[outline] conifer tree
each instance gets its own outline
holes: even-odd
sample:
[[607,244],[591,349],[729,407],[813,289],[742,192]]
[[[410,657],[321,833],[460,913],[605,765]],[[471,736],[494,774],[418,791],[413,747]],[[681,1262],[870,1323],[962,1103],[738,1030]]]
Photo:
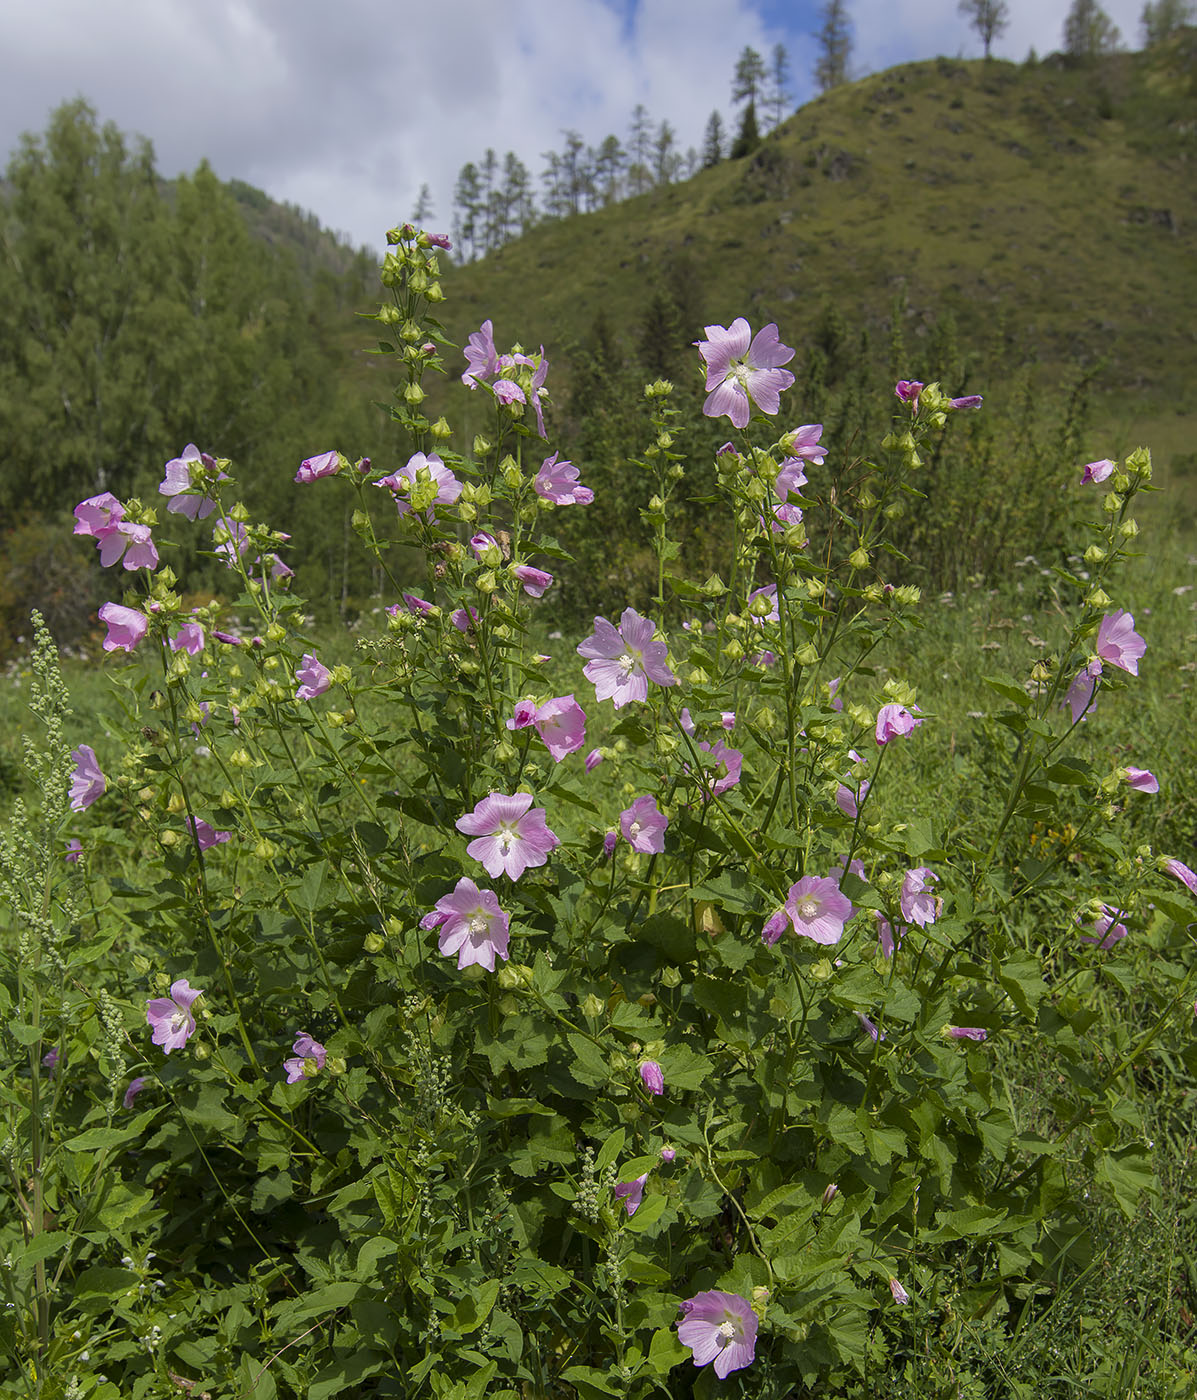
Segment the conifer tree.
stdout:
[[784,44],[778,43],[773,46],[768,77],[769,83],[766,104],[769,121],[769,130],[775,129],[784,120],[791,101],[791,95],[788,89],[789,75],[789,56]]
[[744,111],[739,131],[730,151],[730,159],[739,159],[752,153],[760,145],[761,141],[756,115],[755,103],[750,101]]
[[630,193],[636,195],[644,192],[651,184],[650,161],[652,138],[647,109],[639,102],[633,110],[628,151],[630,159],[627,176]]
[[454,192],[454,241],[461,250],[463,259],[471,261],[477,257],[481,241],[483,208],[481,184],[478,168],[473,162],[468,162],[460,169]]
[[984,56],[987,61],[991,55],[991,47],[995,38],[999,38],[1008,26],[1009,11],[1005,0],[959,0],[958,11],[969,20],[970,25],[978,34],[984,46]]
[[814,78],[820,92],[824,93],[848,80],[849,61],[853,45],[853,26],[843,0],[826,0],[820,11],[821,26],[815,37],[819,46],[819,55],[815,65]]
[[1148,0],[1143,9],[1140,22],[1142,29],[1144,47],[1150,47],[1165,41],[1181,28],[1194,23],[1194,4],[1188,0]]
[[759,53],[750,47],[746,47],[739,56],[733,78],[732,99],[734,103],[746,102],[755,105],[757,99],[761,96],[766,75],[765,65]]
[[1074,0],[1065,21],[1063,39],[1065,51],[1069,57],[1079,62],[1090,62],[1103,55],[1116,51],[1121,45],[1120,32],[1096,0]]
[[604,208],[619,200],[622,173],[627,157],[619,140],[614,134],[608,134],[595,154],[594,165],[594,178],[597,197]]
[[663,120],[658,130],[653,149],[653,173],[656,184],[669,184],[676,178],[681,159],[675,151],[675,133],[668,121]]
[[514,152],[508,151],[504,159],[502,194],[507,230],[517,229],[520,234],[526,233],[535,221],[535,204],[529,170]]
[[425,228],[430,220],[434,217],[434,208],[430,186],[426,183],[422,183],[420,189],[416,205],[412,215],[412,222],[418,228]]
[[706,126],[702,156],[702,168],[707,169],[712,168],[723,159],[725,138],[722,118],[718,110],[712,110]]

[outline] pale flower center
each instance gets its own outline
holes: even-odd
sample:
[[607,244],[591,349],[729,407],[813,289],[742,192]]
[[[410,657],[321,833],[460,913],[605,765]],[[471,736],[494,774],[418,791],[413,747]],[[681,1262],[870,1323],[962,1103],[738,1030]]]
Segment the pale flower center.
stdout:
[[810,921],[816,918],[820,912],[818,901],[811,897],[807,897],[801,901],[798,907],[799,917],[805,921]]
[[622,655],[619,659],[619,666],[624,677],[630,676],[637,668],[640,662],[641,658],[639,653],[629,650]]
[[719,1344],[721,1348],[728,1346],[737,1335],[738,1330],[735,1324],[729,1318],[719,1325],[718,1332]]
[[176,1032],[184,1029],[187,1024],[190,1015],[186,1009],[180,1008],[172,1015],[170,1024],[172,1031]]
[[504,854],[508,853],[512,846],[519,838],[519,834],[509,822],[502,822],[495,834]]
[[475,938],[486,933],[489,925],[487,917],[482,910],[478,909],[468,918],[468,932],[471,938]]

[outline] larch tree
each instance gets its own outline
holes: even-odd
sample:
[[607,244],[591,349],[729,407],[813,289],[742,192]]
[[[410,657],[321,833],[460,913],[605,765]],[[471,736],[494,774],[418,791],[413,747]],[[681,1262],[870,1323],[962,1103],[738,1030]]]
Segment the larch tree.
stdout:
[[814,36],[819,47],[814,73],[815,82],[822,94],[848,80],[849,62],[854,42],[852,23],[843,0],[826,0],[820,11],[821,26]]

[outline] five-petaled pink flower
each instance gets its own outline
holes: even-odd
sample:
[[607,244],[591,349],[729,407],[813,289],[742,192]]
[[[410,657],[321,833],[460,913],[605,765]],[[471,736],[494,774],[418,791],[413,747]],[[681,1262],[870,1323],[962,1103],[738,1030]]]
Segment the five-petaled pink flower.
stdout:
[[559,843],[559,838],[547,827],[544,808],[530,809],[533,798],[527,792],[508,795],[492,792],[477,805],[473,812],[462,816],[455,823],[458,830],[476,838],[467,845],[467,853],[483,865],[493,879],[504,872],[513,880],[518,880],[527,868],[545,864],[549,854]]
[[878,929],[878,939],[881,953],[887,959],[893,957],[896,947],[900,946],[904,930],[902,925],[893,926],[879,911],[875,911]]
[[182,624],[174,637],[169,640],[170,649],[175,652],[183,650],[193,657],[203,651],[205,643],[205,634],[201,623],[190,621]]
[[102,644],[103,651],[123,650],[131,652],[145,636],[148,629],[148,617],[140,611],[108,601],[99,608],[98,615],[108,628],[108,632]]
[[[216,501],[192,486],[192,470],[197,467],[211,471],[216,470],[216,461],[208,454],[200,452],[194,444],[188,444],[179,458],[166,462],[164,479],[159,488],[159,493],[171,498],[167,505],[167,512],[180,514],[191,520],[205,519],[216,506]],[[227,480],[227,474],[221,471],[216,479]]]
[[1098,630],[1096,653],[1104,661],[1137,676],[1139,662],[1146,650],[1146,641],[1135,632],[1133,615],[1123,610],[1118,610],[1103,617]]
[[540,497],[557,505],[588,504],[593,502],[594,496],[591,489],[579,484],[579,470],[568,460],[559,461],[556,451],[543,462],[533,482],[534,489]]
[[910,406],[912,414],[917,413],[920,394],[925,386],[924,382],[899,380],[896,384],[894,391],[896,396],[904,403]]
[[1159,783],[1156,777],[1148,770],[1131,766],[1127,766],[1122,772],[1129,787],[1135,790],[1152,794],[1159,792]]
[[1091,462],[1084,466],[1081,484],[1103,482],[1111,476],[1116,469],[1116,465],[1113,460],[1107,458]]
[[836,881],[829,877],[805,876],[790,888],[784,908],[770,917],[762,933],[762,941],[773,945],[787,932],[809,938],[822,945],[836,944],[841,938],[845,923],[853,917],[856,911],[850,900],[842,893]]
[[896,704],[886,704],[879,709],[875,731],[875,740],[881,746],[894,738],[909,735],[915,727],[924,723],[924,717],[913,714],[907,707]]
[[494,971],[496,957],[508,959],[509,916],[502,910],[494,891],[479,888],[469,877],[461,877],[452,892],[438,900],[433,910],[421,920],[421,928],[428,929],[439,928],[439,949],[446,957],[457,953],[459,969],[475,964]]
[[646,701],[649,680],[664,686],[676,684],[678,680],[667,664],[667,644],[654,640],[655,625],[651,620],[643,618],[631,607],[623,612],[618,630],[604,617],[595,617],[593,635],[577,645],[576,652],[589,660],[583,670],[586,677],[595,684],[597,701],[612,699],[616,710],[631,701]]
[[711,795],[719,796],[740,782],[742,771],[743,753],[727,746],[720,740],[713,744],[703,741],[698,744],[699,750],[710,754],[715,761],[715,776],[712,784],[709,779],[704,773],[704,784]]
[[635,851],[645,854],[658,854],[664,851],[664,837],[669,821],[659,809],[653,797],[646,795],[636,798],[631,807],[621,812],[620,823],[622,834]]
[[74,509],[76,523],[73,531],[74,535],[87,536],[100,539],[103,533],[112,528],[123,518],[124,508],[121,502],[110,493],[105,492],[81,502]]
[[467,362],[467,368],[461,377],[462,383],[471,389],[476,389],[479,381],[485,381],[494,375],[499,367],[499,359],[494,342],[492,321],[488,319],[482,323],[479,330],[469,336],[464,352]]
[[527,594],[534,598],[540,598],[553,583],[553,575],[529,565],[517,565],[512,568],[513,575],[520,583]]
[[1183,884],[1193,895],[1197,898],[1197,873],[1183,862],[1176,858],[1165,858],[1163,866],[1164,871]]
[[940,878],[927,867],[917,867],[906,872],[901,888],[900,901],[902,916],[908,922],[924,928],[935,922],[939,914],[940,902],[929,886]]
[[713,1362],[714,1373],[723,1380],[732,1372],[749,1366],[754,1359],[759,1322],[749,1302],[738,1294],[709,1290],[698,1294],[681,1304],[683,1316],[678,1325],[678,1340],[691,1350],[695,1365],[701,1367]]
[[664,1080],[662,1068],[659,1063],[653,1060],[643,1060],[639,1067],[639,1072],[643,1085],[649,1093],[655,1096],[660,1096],[664,1094]]
[[1123,911],[1115,907],[1102,903],[1102,913],[1090,926],[1093,931],[1092,935],[1081,935],[1080,942],[1096,945],[1103,951],[1108,950],[1128,935],[1128,930],[1125,924],[1118,921]]
[[286,1082],[291,1085],[302,1079],[315,1077],[318,1072],[324,1069],[326,1061],[326,1051],[323,1045],[315,1041],[311,1035],[301,1031],[296,1037],[293,1044],[293,1057],[284,1060],[284,1068],[286,1072]]
[[159,560],[157,550],[152,540],[149,526],[130,522],[122,519],[102,529],[96,533],[101,565],[106,568],[122,560],[125,570],[134,571],[141,568],[152,570],[157,568]]
[[627,1213],[629,1217],[635,1214],[642,1201],[643,1193],[647,1178],[647,1172],[633,1181],[615,1186],[614,1191],[615,1196],[624,1200]]
[[[565,757],[581,748],[585,740],[585,713],[571,694],[550,699],[536,709],[532,722],[555,762],[561,762]],[[520,706],[516,706],[516,719],[520,717]]]
[[727,416],[737,428],[743,429],[748,423],[752,404],[767,415],[777,414],[780,404],[780,393],[794,382],[793,374],[782,368],[794,355],[794,350],[780,342],[776,323],[763,327],[753,338],[749,323],[742,317],[736,319],[728,329],[715,324],[705,327],[708,340],[695,342],[707,368],[706,388],[708,393],[702,412],[709,417]]
[[338,473],[342,464],[342,457],[338,451],[333,450],[303,460],[293,480],[299,484],[308,484],[322,478]]
[[428,521],[433,513],[431,507],[457,502],[463,486],[437,453],[416,452],[409,459],[405,466],[373,483],[377,486],[393,491],[398,512],[403,517],[413,509],[408,498],[421,482],[421,475],[437,488],[430,507],[421,514]]
[[189,832],[193,832],[196,844],[201,852],[208,850],[215,845],[229,842],[231,838],[231,833],[227,831],[218,831],[207,822],[201,819],[188,817],[185,823]]
[[300,683],[295,696],[296,700],[311,700],[327,691],[331,684],[331,673],[313,654],[309,653],[303,655],[301,666],[295,672],[296,679]]
[[195,1000],[202,994],[202,990],[190,988],[188,980],[184,978],[171,983],[169,998],[152,998],[147,1003],[147,1021],[153,1031],[152,1042],[162,1046],[166,1055],[175,1049],[182,1048],[196,1029],[196,1023],[191,1009]]
[[94,751],[87,745],[81,745],[70,753],[76,765],[69,790],[71,810],[81,811],[93,803],[106,791],[106,779],[100,768]]

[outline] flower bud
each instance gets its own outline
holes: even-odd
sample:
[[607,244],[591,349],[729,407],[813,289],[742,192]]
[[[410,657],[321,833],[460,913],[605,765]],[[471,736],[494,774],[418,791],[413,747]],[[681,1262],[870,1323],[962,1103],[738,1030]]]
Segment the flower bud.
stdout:
[[491,440],[480,434],[474,437],[473,444],[473,451],[475,456],[482,457],[489,453],[492,447]]
[[1139,528],[1136,521],[1132,518],[1125,519],[1119,528],[1120,535],[1124,538],[1134,538],[1139,532]]
[[848,562],[854,570],[862,570],[868,567],[869,563],[869,555],[863,548],[857,547],[848,557]]
[[591,993],[582,1000],[580,1008],[586,1018],[592,1020],[599,1018],[603,1012],[605,1004],[599,997]]
[[419,405],[426,397],[425,392],[419,384],[413,381],[404,387],[403,397],[407,403],[413,405]]
[[432,437],[442,440],[448,439],[452,434],[452,429],[445,418],[441,415],[430,427],[429,431]]
[[365,951],[371,954],[376,954],[382,952],[385,948],[385,941],[379,933],[373,931],[366,935],[363,944]]
[[1100,587],[1093,590],[1087,597],[1085,601],[1088,607],[1097,610],[1104,609],[1110,606],[1112,600],[1109,595]]
[[196,1059],[205,1060],[211,1056],[211,1048],[206,1042],[200,1041],[193,1044],[193,1053]]
[[1085,551],[1084,556],[1084,562],[1091,567],[1098,565],[1106,559],[1107,555],[1106,550],[1099,546],[1094,544],[1089,546]]
[[824,1208],[829,1207],[838,1194],[838,1187],[834,1182],[828,1184],[822,1195],[822,1204]]

